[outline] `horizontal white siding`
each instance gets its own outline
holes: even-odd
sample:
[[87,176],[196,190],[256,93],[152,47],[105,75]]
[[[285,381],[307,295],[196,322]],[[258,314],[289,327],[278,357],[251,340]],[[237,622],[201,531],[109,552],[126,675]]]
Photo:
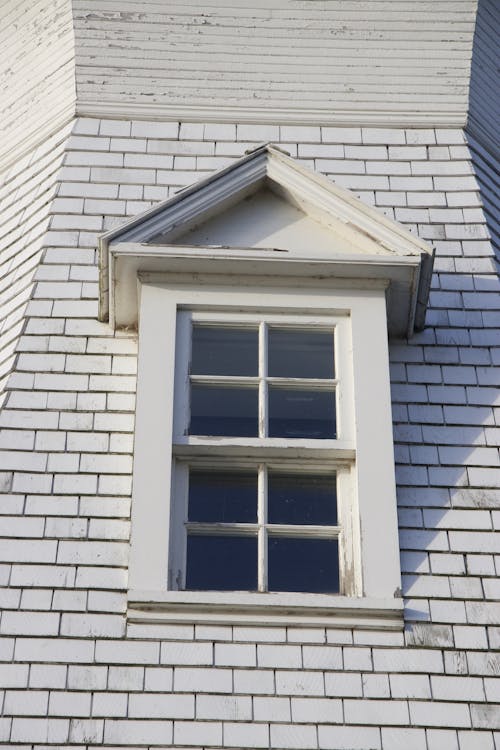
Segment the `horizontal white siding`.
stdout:
[[56,135],[50,138],[32,152],[16,162],[12,167],[0,174],[0,307],[1,311],[0,326],[0,398],[3,397],[4,385],[14,363],[18,339],[24,326],[24,315],[27,303],[31,296],[33,275],[40,261],[43,247],[43,239],[49,225],[50,211],[57,187],[57,179],[64,153],[64,147],[68,133],[64,129]]
[[300,2],[296,0],[274,0],[251,3],[245,0],[212,0],[208,2],[173,0],[167,4],[150,0],[138,6],[134,0],[102,0],[97,7],[87,0],[74,0],[78,106],[80,114],[120,114],[128,102],[135,106],[131,114],[180,117],[187,114],[232,121],[235,117],[260,120],[272,117],[276,121],[334,121],[378,122],[389,119],[414,124],[426,122],[461,125],[465,123],[476,0],[441,0],[415,3],[408,0],[385,0]]
[[18,153],[25,152],[59,128],[64,121],[70,118],[74,109],[75,95],[74,62],[74,39],[72,25],[71,0],[3,0],[0,4],[0,96],[2,115],[0,126],[0,164],[12,162]]

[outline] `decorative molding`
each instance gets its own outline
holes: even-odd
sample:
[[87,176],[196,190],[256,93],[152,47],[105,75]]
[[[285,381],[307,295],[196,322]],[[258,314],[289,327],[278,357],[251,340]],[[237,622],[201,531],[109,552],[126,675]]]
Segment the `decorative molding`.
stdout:
[[[352,127],[428,128],[432,127],[451,128],[465,128],[467,117],[462,111],[436,114],[409,111],[403,114],[397,111],[349,110],[317,110],[268,109],[233,107],[206,108],[186,105],[181,107],[158,104],[139,104],[130,102],[98,104],[79,101],[67,106],[59,114],[56,120],[52,119],[48,131],[38,130],[30,134],[6,149],[0,156],[0,172],[4,170],[35,148],[69,122],[76,117],[128,120],[167,121],[213,123],[231,123],[289,125],[300,125]],[[468,129],[479,139],[480,124],[475,123],[472,127],[469,119]]]
[[268,107],[259,106],[249,107],[226,105],[207,106],[191,105],[168,105],[160,103],[114,102],[109,101],[102,103],[80,98],[76,106],[77,116],[95,118],[124,119],[134,119],[156,121],[177,121],[211,123],[237,123],[287,125],[363,126],[418,128],[423,127],[441,127],[464,128],[466,121],[465,108],[449,111],[422,110],[408,109],[405,113],[395,109],[381,109],[377,111],[374,107],[354,109],[335,109]]
[[274,626],[285,625],[387,630],[399,630],[403,628],[403,600],[399,598],[391,599],[358,598],[317,594],[277,593],[216,592],[188,591],[171,592],[165,591],[129,591],[127,617],[128,623],[178,624],[182,623]]
[[[100,240],[100,318],[122,327],[136,326],[138,313],[136,275],[145,273],[166,274],[243,274],[263,277],[261,283],[266,284],[270,274],[286,277],[299,276],[305,284],[308,278],[321,285],[320,276],[330,285],[349,278],[353,287],[372,280],[391,282],[388,294],[389,331],[396,335],[405,335],[422,326],[432,270],[433,254],[429,246],[397,224],[364,204],[349,191],[340,188],[323,176],[303,167],[274,146],[266,144],[255,149],[239,160],[103,235]],[[226,211],[260,189],[265,184],[331,232],[333,250],[326,255],[309,248],[291,252],[258,247],[190,246],[175,241],[195,224],[199,225],[216,214]]]

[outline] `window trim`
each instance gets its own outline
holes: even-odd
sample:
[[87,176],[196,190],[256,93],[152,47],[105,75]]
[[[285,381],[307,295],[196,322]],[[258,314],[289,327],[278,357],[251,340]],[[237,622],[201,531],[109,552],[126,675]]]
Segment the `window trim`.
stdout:
[[[233,287],[231,277],[204,277],[194,281],[192,276],[173,276],[168,280],[147,274],[139,280],[140,313],[139,358],[132,512],[132,530],[128,617],[130,622],[189,622],[304,623],[337,626],[396,628],[402,626],[402,610],[389,384],[385,284],[375,281],[363,283],[363,288],[337,288],[330,278],[327,285],[298,287],[268,280],[247,278],[244,286]],[[347,440],[337,440],[332,448],[334,459],[350,464],[355,453],[352,504],[360,533],[353,536],[353,553],[360,562],[355,588],[356,596],[349,597],[320,594],[193,592],[167,590],[169,540],[172,531],[167,489],[172,487],[172,466],[175,368],[177,311],[185,308],[197,309],[260,310],[341,316],[349,321],[352,369],[353,432]],[[370,436],[370,424],[377,424],[377,440]],[[180,451],[189,454],[191,437]],[[374,485],[377,489],[376,503],[372,500]]]

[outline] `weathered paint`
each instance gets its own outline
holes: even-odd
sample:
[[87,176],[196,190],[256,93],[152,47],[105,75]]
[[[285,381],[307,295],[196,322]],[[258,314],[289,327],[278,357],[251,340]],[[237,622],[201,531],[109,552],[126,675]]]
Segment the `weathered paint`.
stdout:
[[174,1],[165,5],[145,1],[139,11],[134,1],[105,0],[96,8],[84,0],[74,0],[79,114],[118,115],[133,112],[135,117],[168,116],[184,119],[289,122],[379,122],[463,125],[465,121],[476,0],[457,2],[425,2],[365,0],[361,3],[342,0],[324,0],[313,4],[290,0],[250,3],[241,0],[213,0],[208,3]]
[[28,151],[51,135],[74,116],[76,94],[73,21],[71,0],[3,0],[0,4],[0,93],[2,117],[0,123],[0,169],[4,162],[11,163],[14,157]]

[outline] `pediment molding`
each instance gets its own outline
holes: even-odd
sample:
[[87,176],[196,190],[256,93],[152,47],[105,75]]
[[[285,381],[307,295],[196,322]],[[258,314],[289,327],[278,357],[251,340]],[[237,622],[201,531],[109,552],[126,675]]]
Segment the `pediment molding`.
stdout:
[[[137,274],[157,274],[165,279],[170,274],[193,274],[214,277],[241,275],[295,277],[305,284],[365,285],[370,281],[387,284],[389,332],[395,335],[406,335],[423,326],[433,261],[432,249],[400,225],[364,204],[351,193],[301,165],[275,146],[263,144],[229,166],[213,174],[102,236],[100,240],[100,318],[117,327],[131,327],[137,323]],[[331,236],[331,252],[299,244],[290,249],[245,244],[245,227],[238,246],[215,244],[189,244],[189,232],[219,216],[230,216],[234,207],[263,190],[270,190],[281,200],[289,204]]]

